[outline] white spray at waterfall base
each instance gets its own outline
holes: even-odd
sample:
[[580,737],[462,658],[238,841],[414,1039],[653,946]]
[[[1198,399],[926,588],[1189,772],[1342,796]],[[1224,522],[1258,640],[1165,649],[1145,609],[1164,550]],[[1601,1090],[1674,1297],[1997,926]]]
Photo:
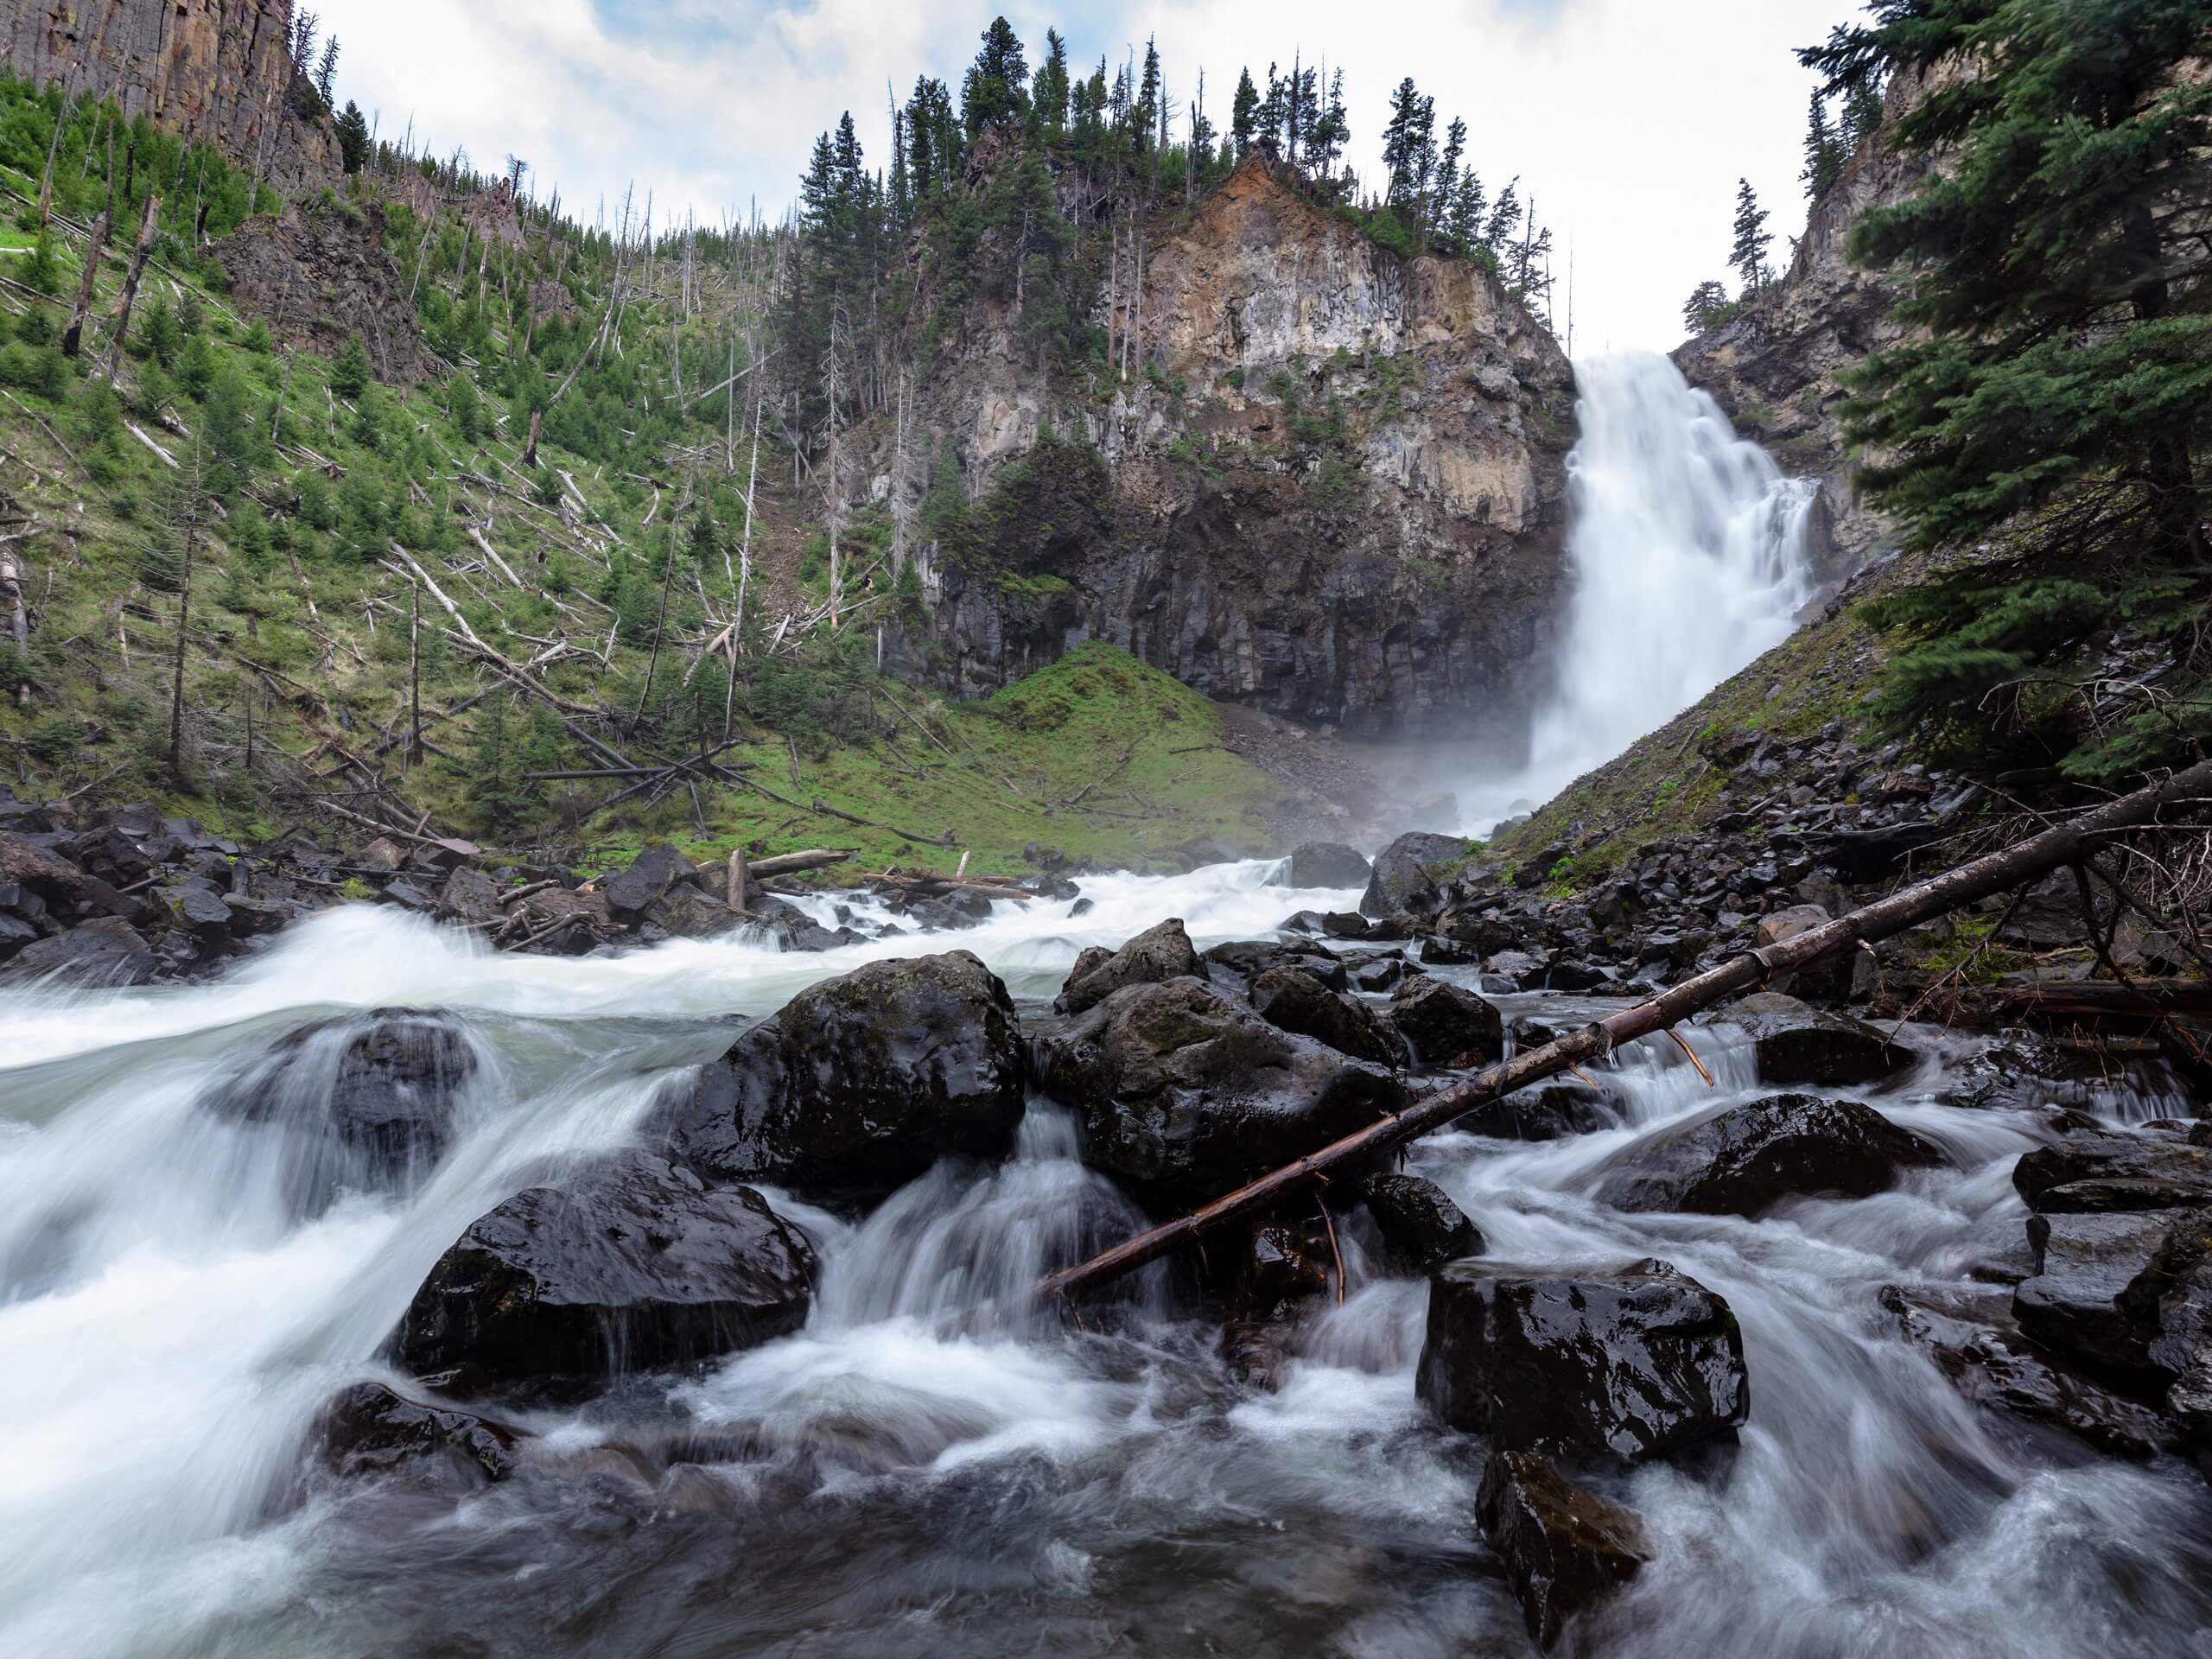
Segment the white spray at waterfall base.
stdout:
[[1570,456],[1569,556],[1573,588],[1557,658],[1555,690],[1532,720],[1525,767],[1510,778],[1454,779],[1471,832],[1485,832],[1502,817],[1540,805],[1585,772],[1611,759],[1788,637],[1812,589],[1807,541],[1817,485],[1786,477],[1758,445],[1739,438],[1711,397],[1689,386],[1670,359],[1656,353],[1626,353],[1577,362],[1579,440]]

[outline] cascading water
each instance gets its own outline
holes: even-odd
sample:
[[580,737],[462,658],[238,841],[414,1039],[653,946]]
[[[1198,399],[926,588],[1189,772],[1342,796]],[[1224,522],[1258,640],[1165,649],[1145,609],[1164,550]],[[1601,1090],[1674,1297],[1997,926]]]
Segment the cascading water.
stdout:
[[1502,816],[1547,800],[1580,774],[1611,758],[1787,637],[1811,591],[1805,542],[1816,485],[1784,477],[1762,448],[1738,437],[1712,397],[1690,387],[1669,358],[1656,353],[1634,351],[1577,362],[1579,439],[1571,454],[1568,548],[1574,588],[1558,653],[1556,689],[1533,721],[1525,769],[1503,784],[1454,782],[1482,831]]
[[[1352,1294],[1309,1323],[1274,1393],[1232,1382],[1210,1324],[1154,1278],[1112,1322],[1068,1329],[1024,1307],[1021,1287],[1137,1224],[1135,1211],[1078,1160],[1073,1125],[1039,1103],[1001,1168],[937,1167],[857,1222],[773,1196],[823,1255],[817,1307],[803,1332],[701,1369],[632,1377],[598,1401],[524,1413],[521,1471],[465,1500],[323,1472],[314,1424],[335,1390],[385,1370],[383,1342],[431,1262],[474,1217],[508,1194],[631,1141],[662,1088],[805,982],[893,950],[976,948],[1027,997],[1046,995],[1082,946],[1181,913],[1199,941],[1262,933],[1289,907],[1345,908],[1351,895],[1272,887],[1279,865],[1086,883],[1096,910],[1005,906],[974,931],[795,958],[740,939],[578,961],[522,958],[365,906],[313,920],[223,982],[159,994],[10,995],[8,1068],[0,1071],[0,1653],[35,1659],[204,1655],[905,1654],[1320,1652],[1404,1659],[1526,1649],[1519,1611],[1471,1526],[1481,1446],[1430,1424],[1413,1391],[1427,1287],[1376,1272],[1357,1224],[1342,1236]],[[1961,1105],[1958,1076],[1986,1044],[1919,1032],[1927,1062],[1879,1103],[1953,1158],[1875,1198],[1794,1201],[1760,1221],[1615,1213],[1591,1198],[1604,1166],[1664,1126],[1753,1093],[1747,1056],[1716,1027],[1699,1045],[1718,1082],[1643,1047],[1603,1075],[1616,1127],[1542,1146],[1434,1135],[1411,1154],[1478,1221],[1497,1259],[1571,1267],[1660,1255],[1728,1297],[1745,1331],[1753,1408],[1734,1462],[1702,1478],[1653,1466],[1618,1487],[1648,1522],[1658,1557],[1592,1630],[1604,1652],[1639,1656],[2143,1656],[2200,1651],[2212,1637],[2212,1506],[2192,1468],[2121,1464],[1969,1405],[1879,1306],[1884,1285],[1966,1291],[2017,1255],[2024,1212],[2006,1177],[2014,1157],[2050,1132],[2039,1110]],[[400,1001],[451,1008],[471,1060],[452,1144],[397,1191],[301,1194],[305,1097],[326,1074],[313,1041],[268,1122],[210,1109],[221,1093],[264,1078],[286,1032]],[[2158,1097],[2083,1084],[2066,1103],[2123,1122],[2173,1110]],[[1575,1003],[1529,997],[1547,1020],[1584,1017]]]

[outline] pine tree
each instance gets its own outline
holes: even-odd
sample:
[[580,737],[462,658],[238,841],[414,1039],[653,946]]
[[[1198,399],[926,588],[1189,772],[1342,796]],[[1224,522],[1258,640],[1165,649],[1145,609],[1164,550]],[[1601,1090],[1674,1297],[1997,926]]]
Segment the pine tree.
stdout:
[[358,173],[367,160],[371,142],[367,122],[356,103],[350,100],[335,123],[345,172],[349,175]]
[[1468,129],[1464,119],[1455,118],[1447,130],[1446,141],[1432,197],[1423,219],[1432,233],[1446,231],[1450,211],[1457,194],[1460,167]]
[[1837,138],[1846,161],[1857,154],[1872,137],[1882,123],[1885,104],[1879,77],[1871,77],[1851,86],[1845,93]]
[[333,100],[335,71],[339,59],[340,45],[338,38],[334,34],[326,40],[314,74],[314,82],[326,110],[335,108]]
[[1046,38],[1046,56],[1036,76],[1033,92],[1033,102],[1046,136],[1057,140],[1063,137],[1067,127],[1071,89],[1065,40],[1055,29],[1048,29]]
[[970,138],[988,130],[1019,124],[1029,108],[1027,92],[1028,73],[1024,48],[1005,16],[996,17],[983,33],[982,47],[963,82],[961,111],[963,125]]
[[333,392],[340,397],[351,400],[359,397],[372,378],[372,368],[359,334],[357,331],[349,334],[330,368],[329,385]]
[[467,806],[474,826],[480,831],[497,836],[512,831],[527,818],[531,804],[512,728],[512,694],[502,691],[486,699],[480,707],[466,766]]
[[1247,67],[1241,71],[1232,103],[1230,136],[1236,158],[1240,162],[1257,137],[1261,98]]
[[1425,206],[1425,191],[1435,162],[1433,139],[1433,99],[1420,95],[1412,77],[1404,78],[1392,94],[1390,118],[1383,130],[1382,160],[1387,176],[1385,202],[1406,222],[1418,224]]
[[484,435],[485,423],[481,403],[473,377],[465,367],[454,372],[448,385],[448,407],[457,429],[464,442],[474,448]]
[[[1991,723],[1984,702],[1999,690],[2016,711],[2065,677],[2053,667],[2087,635],[2158,592],[2195,596],[2166,621],[2182,671],[2159,688],[2177,708],[2212,696],[2187,644],[2212,585],[2212,555],[2202,527],[2212,495],[2202,470],[2212,427],[2212,272],[2202,251],[2207,205],[2212,199],[2212,80],[2191,70],[2209,45],[2202,0],[2019,0],[1998,9],[1943,0],[1882,0],[1871,23],[1843,28],[1801,57],[1828,77],[1827,90],[1863,96],[1887,74],[1969,60],[1977,73],[1929,84],[1885,136],[1900,151],[1943,156],[1905,200],[1866,213],[1853,229],[1850,251],[1864,264],[1899,272],[1909,291],[1892,314],[1917,336],[1870,358],[1846,411],[1852,435],[1885,458],[1860,478],[1919,549],[1976,546],[2001,537],[1999,562],[1973,562],[1945,581],[1900,594],[1886,614],[1923,637],[1891,658],[1880,710],[1902,728],[1936,721],[1984,743]],[[2149,709],[2121,726],[2130,742],[2074,747],[2063,764],[2083,773],[2109,772],[2180,744],[2179,728]],[[2049,755],[2080,743],[2050,709],[2037,730]],[[1848,122],[1860,143],[1872,129],[1864,115]]]
[[1800,175],[1815,200],[1825,194],[1841,170],[1849,152],[1827,122],[1825,97],[1817,90],[1812,93],[1808,130],[1804,143],[1805,167]]
[[1770,213],[1758,206],[1756,195],[1746,180],[1740,179],[1733,227],[1734,242],[1729,263],[1742,277],[1743,291],[1746,297],[1765,285],[1770,277],[1764,251],[1774,238],[1764,228]]
[[1518,234],[1522,217],[1522,209],[1517,194],[1518,178],[1516,175],[1500,194],[1491,208],[1483,231],[1482,245],[1494,255],[1500,255],[1513,245]]
[[1708,279],[1696,285],[1683,306],[1683,316],[1686,330],[1694,334],[1702,333],[1732,313],[1734,304],[1729,300],[1725,286],[1718,281]]

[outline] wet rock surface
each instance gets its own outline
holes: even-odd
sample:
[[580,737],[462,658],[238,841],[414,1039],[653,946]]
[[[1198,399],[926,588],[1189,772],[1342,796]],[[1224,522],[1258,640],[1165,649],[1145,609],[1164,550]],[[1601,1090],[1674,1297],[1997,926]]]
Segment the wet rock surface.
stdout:
[[1459,986],[1421,973],[1399,981],[1390,994],[1389,1017],[1392,1024],[1422,1067],[1444,1069],[1484,1064],[1499,1057],[1503,1051],[1504,1020],[1494,1005]]
[[698,1176],[659,1157],[636,1152],[620,1154],[555,1185],[527,1188],[477,1220],[435,1263],[404,1313],[393,1342],[400,1362],[419,1374],[455,1371],[486,1387],[603,1378],[747,1348],[798,1328],[810,1308],[816,1264],[813,1246],[749,1187],[709,1187]]
[[1548,1141],[1615,1127],[1618,1119],[1604,1096],[1585,1084],[1572,1082],[1535,1086],[1516,1090],[1478,1107],[1453,1122],[1455,1129],[1498,1139]]
[[706,1067],[689,1097],[667,1114],[666,1128],[675,1154],[719,1180],[767,1180],[817,1195],[880,1194],[921,1173],[943,1155],[1004,1156],[1025,1107],[1026,1052],[1006,987],[970,953],[962,952],[874,963],[808,988]]
[[1276,967],[1256,977],[1249,994],[1255,1012],[1279,1029],[1313,1038],[1344,1054],[1385,1066],[1403,1065],[1408,1057],[1403,1040],[1369,1003],[1332,988],[1303,967]]
[[1633,1511],[1565,1479],[1547,1459],[1531,1452],[1507,1449],[1491,1455],[1477,1497],[1478,1523],[1505,1565],[1533,1640],[1548,1652],[1568,1621],[1634,1576],[1655,1554],[1640,1519]]
[[1392,1071],[1341,1054],[1317,1040],[1281,1030],[1194,977],[1121,988],[1079,1017],[1039,1036],[1034,1044],[1037,1082],[1046,1095],[1074,1109],[1081,1128],[1084,1161],[1118,1179],[1148,1208],[1162,1214],[1201,1202],[1364,1126],[1407,1103],[1405,1086]]
[[1400,1173],[1371,1175],[1361,1183],[1357,1191],[1387,1247],[1386,1261],[1394,1270],[1415,1274],[1425,1274],[1449,1262],[1483,1254],[1488,1246],[1481,1232],[1440,1186],[1425,1177]]
[[1728,1434],[1748,1416],[1750,1395],[1741,1332],[1726,1300],[1666,1262],[1646,1259],[1611,1272],[1567,1275],[1478,1261],[1453,1262],[1432,1274],[1427,1328],[1415,1376],[1419,1395],[1448,1426],[1488,1434],[1496,1447],[1535,1451],[1569,1464],[1631,1464],[1672,1455]]
[[1395,838],[1376,856],[1359,907],[1361,915],[1377,919],[1408,912],[1432,914],[1443,902],[1439,884],[1458,872],[1469,857],[1471,844],[1465,836],[1410,831]]
[[1911,1049],[1890,1039],[1872,1025],[1838,1014],[1813,1009],[1799,1001],[1773,993],[1761,993],[1731,1004],[1719,1018],[1743,1033],[1753,1049],[1759,1082],[1775,1086],[1846,1087],[1878,1084],[1897,1077],[1917,1058]]
[[436,1403],[410,1398],[381,1383],[362,1382],[345,1389],[325,1407],[321,1426],[324,1454],[333,1471],[345,1478],[374,1477],[442,1490],[472,1491],[510,1477],[516,1466],[517,1431],[445,1402]]
[[1671,1211],[1756,1217],[1787,1197],[1818,1192],[1862,1198],[1892,1186],[1904,1170],[1944,1163],[1940,1149],[1858,1103],[1791,1093],[1748,1103],[1642,1139],[1624,1152],[1598,1189],[1599,1202],[1630,1212]]
[[1062,1012],[1079,1014],[1126,986],[1142,983],[1154,983],[1185,976],[1202,976],[1206,972],[1179,918],[1170,918],[1127,941],[1118,950],[1101,957],[1079,958],[1055,1006]]

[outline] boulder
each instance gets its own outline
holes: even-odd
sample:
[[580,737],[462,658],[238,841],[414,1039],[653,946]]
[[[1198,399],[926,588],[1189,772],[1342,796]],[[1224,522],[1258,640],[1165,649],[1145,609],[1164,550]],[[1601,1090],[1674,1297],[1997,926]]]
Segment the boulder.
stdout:
[[344,1478],[376,1477],[443,1491],[469,1491],[505,1478],[513,1470],[517,1432],[454,1407],[412,1400],[380,1383],[361,1382],[345,1389],[325,1407],[321,1425],[323,1453],[332,1471]]
[[1910,1341],[1921,1349],[1965,1397],[1981,1406],[2064,1430],[2106,1453],[2145,1460],[2173,1446],[2175,1431],[2157,1412],[2054,1364],[2049,1354],[2025,1338],[2002,1291],[1983,1288],[1961,1293],[1932,1287],[1887,1287],[1878,1298]]
[[748,1031],[721,1058],[704,1067],[690,1096],[675,1109],[668,1126],[674,1154],[718,1179],[768,1181],[819,1196],[880,1196],[925,1172],[940,1157],[952,1153],[997,1160],[1008,1151],[1025,1107],[1026,1052],[1005,986],[971,954],[962,952],[874,963],[802,991],[774,1018]]
[[2089,1132],[2073,1134],[2023,1155],[2015,1164],[2012,1182],[2032,1211],[2046,1213],[2075,1213],[2158,1210],[2212,1203],[2212,1149],[2170,1135]]
[[1745,996],[1723,1011],[1718,1020],[1739,1027],[1754,1049],[1758,1082],[1782,1087],[1847,1087],[1887,1082],[1916,1063],[1916,1052],[1893,1041],[1872,1025],[1836,1014],[1815,1011],[1799,1001],[1770,991]]
[[404,1314],[395,1340],[400,1361],[420,1374],[458,1370],[474,1387],[588,1379],[702,1358],[756,1344],[798,1328],[809,1309],[817,1262],[810,1243],[747,1186],[709,1188],[694,1173],[645,1153],[624,1153],[560,1185],[527,1188],[477,1220],[438,1260]]
[[1452,1128],[1464,1132],[1493,1138],[1535,1141],[1557,1139],[1618,1127],[1618,1116],[1605,1096],[1584,1084],[1565,1083],[1531,1085],[1484,1103],[1454,1121]]
[[1506,1568],[1533,1640],[1548,1652],[1568,1621],[1633,1577],[1654,1555],[1642,1522],[1635,1512],[1566,1480],[1547,1459],[1529,1451],[1499,1450],[1489,1459],[1477,1497],[1477,1515],[1482,1530]]
[[1395,1074],[1269,1024],[1193,977],[1127,987],[1033,1044],[1039,1086],[1077,1113],[1084,1161],[1117,1179],[1154,1213],[1173,1213],[1199,1204],[1404,1107],[1408,1095]]
[[301,1210],[319,1212],[342,1188],[363,1189],[403,1194],[416,1190],[451,1146],[460,1096],[476,1074],[477,1058],[465,1031],[446,1014],[429,1010],[387,1008],[312,1023],[288,1033],[234,1082],[213,1090],[202,1103],[216,1116],[231,1122],[274,1127],[294,1138],[283,1166],[289,1192]]
[[1664,1262],[1645,1259],[1615,1271],[1567,1274],[1473,1262],[1452,1262],[1433,1274],[1427,1331],[1416,1374],[1417,1393],[1452,1427],[1489,1433],[1497,1447],[1533,1450],[1571,1462],[1635,1463],[1673,1454],[1732,1433],[1748,1414],[1749,1392],[1740,1329],[1726,1300]]
[[1391,992],[1389,1019],[1421,1066],[1438,1069],[1485,1063],[1503,1053],[1503,1024],[1499,1010],[1471,991],[1423,974],[1414,974],[1401,981]]
[[1466,836],[1413,832],[1399,836],[1376,858],[1358,909],[1363,916],[1380,919],[1408,911],[1419,915],[1431,915],[1442,905],[1439,885],[1466,862],[1471,846]]
[[1204,976],[1205,970],[1179,918],[1170,918],[1131,938],[1109,957],[1078,975],[1071,974],[1054,1005],[1061,1013],[1081,1014],[1124,987],[1141,983],[1157,983],[1184,976]]
[[2015,1287],[2012,1310],[2020,1327],[2033,1339],[2107,1376],[2138,1380],[2149,1370],[2148,1334],[2120,1300],[2152,1265],[2176,1216],[2168,1211],[2098,1214],[2074,1213],[2030,1217],[2027,1234],[2036,1274]]
[[479,869],[464,866],[454,869],[446,878],[438,893],[440,912],[464,923],[495,922],[502,918],[499,889],[490,877]]
[[1357,849],[1341,843],[1315,842],[1301,844],[1291,852],[1287,883],[1294,888],[1338,888],[1365,887],[1372,870],[1368,860]]
[[662,844],[644,849],[626,869],[597,884],[611,913],[619,920],[634,920],[665,893],[675,881],[690,880],[694,870],[690,860],[671,845]]
[[1304,967],[1282,966],[1268,969],[1253,982],[1250,996],[1255,1011],[1277,1028],[1313,1038],[1341,1052],[1384,1066],[1403,1065],[1407,1058],[1402,1040],[1369,1003],[1332,988]]
[[[1774,992],[1841,1001],[1852,999],[1861,960],[1871,962],[1863,945],[1857,950],[1842,951],[1797,970],[1775,976],[1770,982]],[[1752,939],[1755,949],[1778,944],[1823,925],[1832,919],[1829,911],[1818,904],[1801,903],[1768,912],[1757,924]]]
[[[1307,939],[1284,941],[1240,941],[1213,946],[1203,954],[1204,971],[1210,982],[1223,991],[1249,996],[1256,980],[1273,969],[1288,967],[1305,970],[1332,991],[1344,991],[1350,987],[1344,961],[1326,947]],[[1101,960],[1110,959],[1110,953],[1102,953]],[[1082,969],[1084,958],[1078,957],[1077,968]]]
[[1424,1274],[1447,1262],[1482,1255],[1487,1248],[1484,1236],[1441,1187],[1426,1178],[1403,1173],[1377,1173],[1362,1181],[1357,1190],[1386,1244],[1386,1258],[1396,1271]]
[[1659,1131],[1624,1149],[1597,1192],[1599,1202],[1628,1212],[1675,1211],[1757,1216],[1786,1197],[1815,1192],[1865,1197],[1891,1187],[1904,1169],[1946,1162],[1941,1150],[1860,1103],[1789,1093],[1760,1100]]
[[0,882],[16,886],[53,906],[73,905],[85,897],[85,876],[79,869],[20,834],[0,832]]
[[1402,955],[1394,952],[1377,951],[1355,953],[1343,958],[1348,988],[1370,993],[1387,992],[1402,982],[1412,969]]
[[128,986],[143,984],[154,976],[157,962],[144,940],[128,922],[118,917],[101,916],[23,947],[8,964],[10,980],[18,982],[51,979],[58,982],[79,986]]

